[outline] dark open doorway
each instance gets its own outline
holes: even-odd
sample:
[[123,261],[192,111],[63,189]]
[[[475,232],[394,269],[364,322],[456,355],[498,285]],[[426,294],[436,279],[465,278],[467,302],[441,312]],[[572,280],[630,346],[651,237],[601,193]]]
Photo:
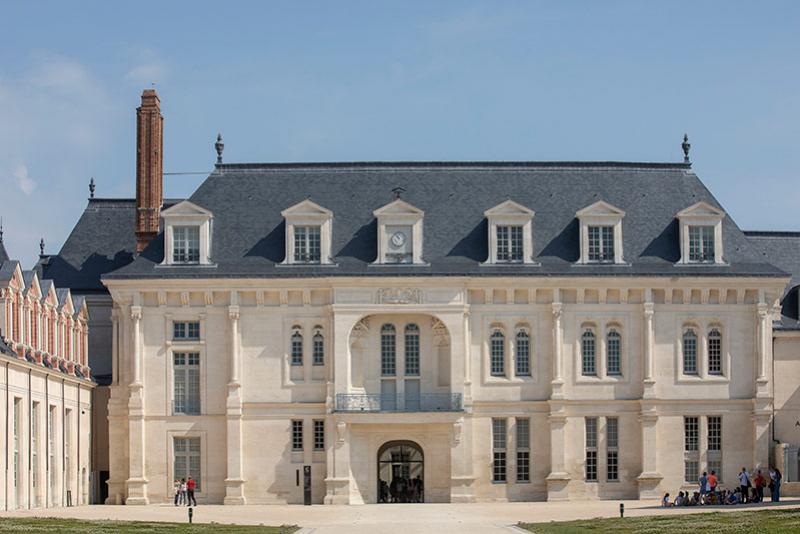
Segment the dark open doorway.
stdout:
[[378,451],[378,503],[424,503],[424,459],[422,450],[416,443],[409,441],[393,441],[385,443]]

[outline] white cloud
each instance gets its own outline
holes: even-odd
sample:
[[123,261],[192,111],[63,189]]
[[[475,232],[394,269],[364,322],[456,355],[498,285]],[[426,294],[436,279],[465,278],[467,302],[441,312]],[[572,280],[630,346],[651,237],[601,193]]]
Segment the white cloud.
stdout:
[[23,164],[20,165],[14,170],[13,175],[16,180],[18,186],[26,195],[30,195],[36,187],[36,183],[29,175],[27,166]]

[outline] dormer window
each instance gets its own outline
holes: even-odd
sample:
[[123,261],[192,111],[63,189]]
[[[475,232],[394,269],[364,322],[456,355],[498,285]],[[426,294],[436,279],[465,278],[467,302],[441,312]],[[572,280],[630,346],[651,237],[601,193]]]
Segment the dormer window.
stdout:
[[195,264],[199,263],[200,251],[200,230],[199,226],[177,226],[173,228],[172,264]]
[[286,255],[283,264],[319,264],[328,265],[333,263],[331,257],[332,226],[333,212],[307,199],[287,209],[282,212],[286,225]]
[[162,212],[164,223],[165,246],[164,265],[210,265],[212,223],[213,217],[211,212],[189,201],[182,201]]
[[588,226],[588,258],[589,262],[612,263],[615,261],[614,230],[614,226]]
[[376,264],[423,264],[422,254],[423,228],[424,212],[399,198],[394,201],[372,212],[378,221],[378,254],[375,261]]
[[575,213],[580,223],[580,255],[578,263],[583,264],[603,263],[618,264],[624,263],[622,245],[622,220],[625,216],[625,212],[604,201],[599,201]]
[[508,200],[484,212],[488,223],[489,255],[485,264],[533,264],[533,244],[532,231],[534,212],[527,208],[511,200]]
[[311,263],[316,264],[320,263],[321,253],[321,228],[318,226],[298,226],[294,228],[294,263]]
[[689,226],[689,262],[714,263],[715,259],[715,251],[714,226]]
[[681,257],[679,264],[723,264],[722,233],[722,221],[725,216],[723,211],[705,202],[699,202],[677,213],[677,217],[680,222],[680,237]]

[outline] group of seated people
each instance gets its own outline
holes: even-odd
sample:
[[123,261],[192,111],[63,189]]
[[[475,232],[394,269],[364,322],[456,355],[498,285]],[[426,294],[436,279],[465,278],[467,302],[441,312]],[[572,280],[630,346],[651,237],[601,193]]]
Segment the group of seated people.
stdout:
[[759,469],[753,475],[743,468],[738,477],[740,485],[733,490],[721,489],[718,485],[718,481],[715,471],[712,470],[710,475],[704,472],[698,481],[699,489],[690,495],[690,491],[680,491],[674,500],[670,500],[670,494],[666,493],[662,499],[662,506],[666,507],[675,506],[720,505],[728,505],[763,502],[765,488],[769,488],[771,500],[775,502],[779,502],[782,476],[778,468],[770,468],[767,479]]

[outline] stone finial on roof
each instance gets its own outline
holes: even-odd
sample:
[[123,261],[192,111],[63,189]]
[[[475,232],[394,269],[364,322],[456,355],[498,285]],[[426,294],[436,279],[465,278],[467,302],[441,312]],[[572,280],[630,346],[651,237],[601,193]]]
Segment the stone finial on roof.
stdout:
[[94,199],[95,189],[96,188],[94,178],[92,177],[89,184],[90,199]]
[[222,161],[222,156],[224,148],[224,144],[223,139],[220,132],[218,134],[216,142],[214,146],[217,153],[217,164],[222,164],[223,160]]
[[41,238],[40,241],[39,245],[40,251],[40,256],[44,256],[45,247],[45,243],[43,238]]
[[398,199],[399,199],[406,190],[402,186],[398,186],[394,188],[393,187],[392,192],[397,200]]
[[690,162],[689,156],[689,152],[691,147],[691,145],[688,140],[688,134],[684,134],[683,142],[681,146],[684,153],[684,160],[685,164]]

